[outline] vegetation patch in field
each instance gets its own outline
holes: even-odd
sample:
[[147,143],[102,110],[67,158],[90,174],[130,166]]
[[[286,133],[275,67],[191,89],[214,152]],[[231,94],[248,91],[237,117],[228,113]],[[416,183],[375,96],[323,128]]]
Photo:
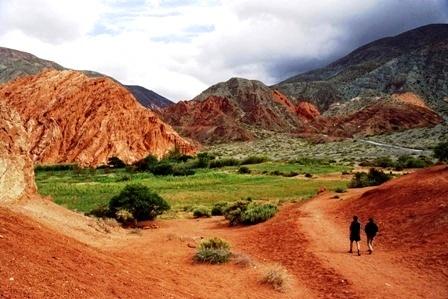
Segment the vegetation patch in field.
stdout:
[[225,241],[221,239],[215,237],[215,238],[208,239],[201,242],[198,247],[197,252],[194,257],[195,262],[214,264],[219,264],[228,262],[231,256],[230,245]]

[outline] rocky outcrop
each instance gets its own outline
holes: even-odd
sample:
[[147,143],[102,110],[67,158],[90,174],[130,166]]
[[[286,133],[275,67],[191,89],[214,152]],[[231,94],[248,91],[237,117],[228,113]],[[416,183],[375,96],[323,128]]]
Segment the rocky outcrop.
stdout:
[[177,103],[176,105],[161,110],[162,117],[182,134],[203,143],[213,143],[250,140],[256,137],[257,132],[264,130],[278,132],[292,132],[300,125],[314,118],[318,113],[317,108],[309,108],[313,105],[301,104],[297,105],[279,91],[271,89],[259,81],[255,81],[232,77],[229,81],[217,84],[206,90],[197,97],[190,101]]
[[[337,111],[334,107],[332,115],[328,115],[317,117],[307,125],[299,129],[299,134],[316,139],[316,136],[321,136],[325,135],[328,139],[333,140],[339,138],[348,138],[360,136],[366,136],[398,131],[402,131],[413,128],[432,127],[443,122],[443,118],[431,109],[420,99],[415,95],[408,93],[384,98],[376,98],[371,104],[360,109],[355,109],[348,107],[337,107],[342,111]],[[356,106],[357,101],[351,104]],[[349,106],[348,103],[343,106]],[[347,114],[346,111],[352,111]]]
[[34,179],[34,173],[33,164],[29,156],[29,147],[27,134],[24,128],[19,114],[0,100],[0,203],[10,202],[15,201],[25,196],[33,194],[36,190]]
[[77,163],[83,166],[95,166],[106,163],[109,157],[116,156],[129,164],[150,154],[160,157],[175,148],[186,154],[192,154],[196,148],[190,143],[182,138],[169,126],[164,123],[151,111],[139,105],[133,96],[123,86],[106,77],[90,78],[80,72],[72,71],[59,71],[49,70],[34,76],[22,77],[4,85],[0,86],[0,100],[8,103],[18,111],[24,121],[25,127],[30,136],[31,148],[30,152],[33,160],[38,163]]

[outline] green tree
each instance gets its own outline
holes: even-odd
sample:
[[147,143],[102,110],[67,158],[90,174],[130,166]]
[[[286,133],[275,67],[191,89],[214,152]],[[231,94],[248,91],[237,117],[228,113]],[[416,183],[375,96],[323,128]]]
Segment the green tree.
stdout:
[[141,184],[132,184],[126,186],[120,193],[120,194],[112,198],[109,203],[109,209],[112,214],[116,214],[118,211],[123,210],[129,211],[135,219],[140,221],[145,220],[154,220],[157,216],[170,209],[169,204],[160,196],[157,193],[153,192],[147,187]]

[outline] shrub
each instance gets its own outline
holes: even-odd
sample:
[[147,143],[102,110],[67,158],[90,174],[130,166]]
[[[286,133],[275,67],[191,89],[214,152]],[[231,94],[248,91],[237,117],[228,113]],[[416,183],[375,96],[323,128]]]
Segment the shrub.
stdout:
[[132,179],[130,175],[124,174],[126,175],[123,175],[117,178],[116,181],[116,182],[120,182],[129,181]]
[[265,162],[268,160],[267,157],[257,156],[249,156],[241,161],[241,165],[258,164]]
[[229,220],[229,224],[232,226],[241,224],[250,225],[255,224],[266,221],[271,218],[275,215],[277,211],[277,206],[270,204],[261,204],[253,203],[249,200],[242,200],[236,202],[229,206],[224,210],[224,215],[227,220]]
[[121,209],[115,212],[115,219],[119,222],[126,226],[132,226],[136,224],[136,220],[133,215],[132,213],[125,209]]
[[126,164],[119,158],[114,156],[109,158],[107,164],[110,168],[125,168],[126,166]]
[[106,205],[102,205],[95,208],[88,213],[86,214],[89,216],[93,216],[99,218],[114,218],[115,216],[110,210],[108,206]]
[[369,186],[369,181],[368,176],[366,173],[362,172],[356,172],[349,184],[349,187],[352,188],[361,188]]
[[338,193],[345,193],[346,191],[346,189],[341,187],[339,187],[335,189],[335,192]]
[[137,161],[134,165],[137,171],[151,171],[158,163],[158,158],[153,155],[148,155],[148,156],[141,160]]
[[254,203],[251,203],[247,208],[241,215],[241,220],[243,224],[251,225],[263,222],[273,217],[277,212],[277,207],[274,205],[270,204],[266,204],[258,205]]
[[176,163],[185,162],[193,158],[192,156],[182,154],[179,150],[179,149],[176,148],[163,157],[162,161],[165,162],[171,162]]
[[193,217],[196,218],[207,217],[211,217],[211,211],[207,207],[201,206],[199,206],[193,209]]
[[307,178],[311,178],[314,176],[312,174],[308,173],[307,172],[304,176]]
[[394,161],[389,157],[385,156],[386,157],[379,157],[374,160],[373,165],[373,166],[385,168],[394,167],[395,165]]
[[282,176],[287,177],[294,177],[299,175],[299,173],[292,171],[288,173],[282,173]]
[[439,161],[448,162],[448,142],[442,142],[444,143],[439,143],[434,149],[434,157],[438,159]]
[[195,167],[198,168],[206,168],[209,166],[209,162],[214,159],[215,159],[215,156],[210,154],[206,152],[202,153],[197,154],[197,162],[195,163]]
[[154,175],[164,176],[171,175],[174,173],[174,168],[172,164],[165,162],[161,162],[154,166],[151,171]]
[[261,281],[262,283],[270,285],[276,290],[279,291],[284,291],[290,286],[292,279],[287,270],[282,266],[278,264],[274,264],[265,268]]
[[295,163],[302,165],[327,165],[331,164],[329,160],[323,159],[311,158],[305,157],[301,157],[297,159],[292,162]]
[[227,262],[231,256],[230,245],[225,241],[218,238],[213,238],[206,240],[202,241],[198,247],[197,252],[194,257],[194,260],[198,262],[214,264],[218,264]]
[[117,212],[117,211],[123,209],[129,211],[135,219],[139,221],[144,220],[154,220],[157,216],[170,209],[169,204],[161,197],[157,193],[153,192],[146,186],[139,184],[132,184],[126,186],[120,193],[120,194],[112,198],[109,203],[109,209],[114,216]]
[[216,202],[212,208],[211,213],[212,216],[219,216],[223,215],[225,210],[227,206],[227,203],[225,202]]
[[272,175],[277,176],[283,175],[283,172],[278,171],[280,170],[274,170],[276,171],[272,171],[268,174]]
[[250,174],[251,172],[251,171],[248,167],[244,166],[243,166],[239,168],[238,171],[239,174]]
[[224,159],[214,160],[210,161],[209,166],[209,168],[221,168],[227,166],[238,166],[240,165],[240,161],[236,159],[228,158],[230,159]]
[[177,167],[173,167],[173,176],[188,176],[196,174],[194,173],[196,172],[192,169],[186,166],[175,166]]
[[397,169],[418,168],[423,168],[431,165],[433,161],[429,161],[426,157],[419,157],[417,158],[413,156],[408,155],[404,155],[399,157],[395,165],[396,170]]
[[349,182],[349,187],[352,188],[360,188],[370,186],[374,186],[379,185],[391,179],[391,176],[387,174],[380,170],[374,169],[376,168],[371,168],[368,174],[360,172],[355,173],[355,174],[350,183]]

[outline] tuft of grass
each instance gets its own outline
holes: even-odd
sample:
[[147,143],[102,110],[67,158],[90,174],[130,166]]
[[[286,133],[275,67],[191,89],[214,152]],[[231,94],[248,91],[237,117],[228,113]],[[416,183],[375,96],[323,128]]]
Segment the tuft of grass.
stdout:
[[254,265],[254,263],[252,259],[248,256],[244,254],[233,254],[232,258],[232,262],[237,265],[244,268],[250,267]]
[[287,290],[291,285],[292,281],[292,277],[288,272],[282,265],[278,264],[273,264],[266,267],[262,274],[261,282],[268,285],[272,286],[275,290],[283,292]]
[[231,256],[230,245],[225,241],[221,239],[215,237],[215,238],[208,239],[201,242],[198,247],[197,252],[194,257],[195,262],[214,264],[219,264],[228,262]]

